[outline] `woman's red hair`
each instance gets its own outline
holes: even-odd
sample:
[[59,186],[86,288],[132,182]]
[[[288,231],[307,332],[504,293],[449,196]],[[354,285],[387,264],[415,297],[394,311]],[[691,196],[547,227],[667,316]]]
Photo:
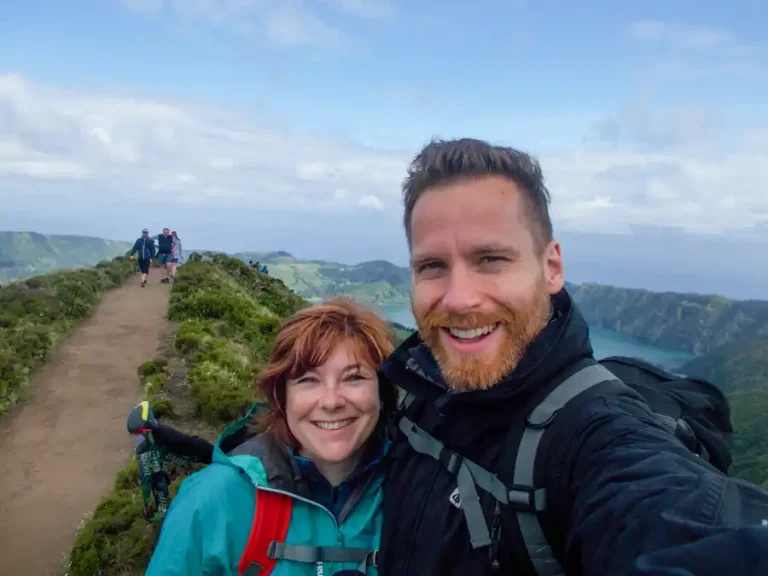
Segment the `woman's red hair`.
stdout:
[[[339,344],[349,341],[357,361],[368,364],[375,369],[393,352],[393,336],[388,324],[373,311],[349,299],[337,298],[303,309],[286,320],[277,335],[271,349],[269,361],[261,373],[256,384],[259,393],[268,404],[268,412],[257,415],[251,428],[255,434],[269,429],[279,439],[291,447],[298,449],[298,444],[287,426],[285,413],[286,381],[297,377],[323,364]],[[382,409],[376,432],[381,432],[389,415],[394,411],[397,401],[396,387],[384,379],[379,379],[379,393]]]

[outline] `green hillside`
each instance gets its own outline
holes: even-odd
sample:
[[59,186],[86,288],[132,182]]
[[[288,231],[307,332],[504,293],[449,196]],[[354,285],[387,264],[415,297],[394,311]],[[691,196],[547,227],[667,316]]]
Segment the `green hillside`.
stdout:
[[411,275],[410,270],[382,260],[369,261],[354,265],[350,265],[318,260],[298,260],[286,252],[246,252],[233,255],[244,261],[258,261],[268,266],[269,274],[282,280],[288,287],[299,295],[310,300],[318,300],[340,295],[345,295],[363,302],[379,304],[400,303],[407,303],[409,298]]
[[588,283],[579,285],[568,285],[569,291],[590,325],[621,332],[647,341],[659,347],[701,355],[729,342],[753,339],[762,336],[768,336],[768,301],[755,300],[747,301],[735,301],[721,296],[677,293],[671,292],[657,293],[644,290],[621,288]]
[[59,340],[70,331],[75,324],[89,316],[93,308],[105,290],[123,283],[135,273],[135,265],[126,258],[118,257],[111,261],[103,261],[94,268],[62,271],[34,277],[0,287],[0,416],[18,402],[29,382],[31,374],[49,358]]
[[123,255],[133,246],[130,242],[107,240],[93,237],[72,235],[46,235],[33,232],[17,232],[1,231],[0,236],[0,282],[15,279],[21,279],[62,269],[94,266],[100,261]]
[[712,381],[726,391],[730,402],[735,433],[732,450],[736,456],[732,469],[733,474],[768,487],[768,335],[753,340],[729,342],[713,349],[710,353],[692,360],[680,368],[680,372]]

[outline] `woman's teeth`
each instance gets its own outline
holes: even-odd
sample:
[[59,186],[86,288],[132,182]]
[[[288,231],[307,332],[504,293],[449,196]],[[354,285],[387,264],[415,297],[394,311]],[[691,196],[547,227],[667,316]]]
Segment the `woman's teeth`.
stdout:
[[474,339],[488,334],[495,329],[496,325],[490,325],[484,327],[466,330],[457,329],[455,328],[449,328],[450,334],[456,338],[461,339]]
[[330,430],[335,430],[343,428],[351,424],[355,419],[344,419],[346,420],[332,421],[318,421],[314,422],[315,425],[323,429]]

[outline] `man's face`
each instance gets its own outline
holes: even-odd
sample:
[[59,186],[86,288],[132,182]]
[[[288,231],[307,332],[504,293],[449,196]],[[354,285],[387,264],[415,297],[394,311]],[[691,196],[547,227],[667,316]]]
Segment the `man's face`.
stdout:
[[162,234],[163,232],[163,235],[167,236],[169,233],[169,229],[165,228],[164,227]]
[[492,387],[519,364],[528,345],[547,323],[550,310],[550,295],[561,291],[564,281],[559,243],[553,241],[540,252],[537,247],[525,199],[515,183],[503,177],[488,176],[463,180],[428,190],[417,201],[411,218],[412,290],[412,308],[422,337],[432,350],[448,385],[455,390],[483,389]]

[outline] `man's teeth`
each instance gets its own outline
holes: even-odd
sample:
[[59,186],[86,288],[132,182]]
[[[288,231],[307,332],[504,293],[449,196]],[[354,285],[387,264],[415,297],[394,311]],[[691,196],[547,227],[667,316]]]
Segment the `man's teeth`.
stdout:
[[333,421],[316,421],[315,424],[319,427],[324,429],[333,430],[340,429],[345,427],[352,423],[355,419],[345,419],[347,420]]
[[496,325],[490,325],[484,327],[466,330],[464,330],[453,328],[449,328],[450,334],[455,337],[461,339],[472,339],[480,337],[485,335],[493,331]]

